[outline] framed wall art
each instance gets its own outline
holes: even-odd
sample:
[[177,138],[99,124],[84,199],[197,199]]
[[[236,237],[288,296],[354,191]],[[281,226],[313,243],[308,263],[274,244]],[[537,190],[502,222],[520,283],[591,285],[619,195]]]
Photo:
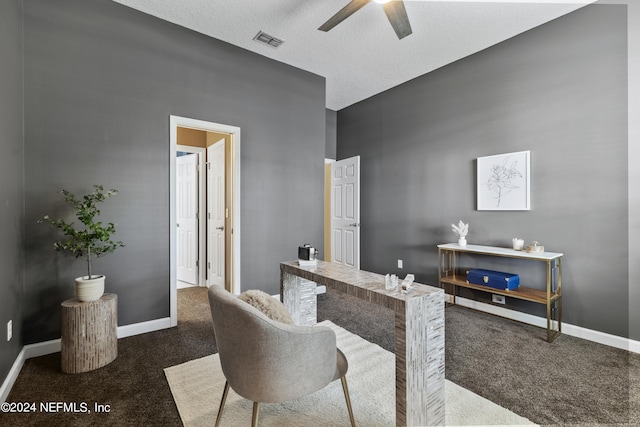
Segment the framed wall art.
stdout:
[[483,157],[477,157],[477,210],[512,211],[530,210],[530,151],[517,152]]

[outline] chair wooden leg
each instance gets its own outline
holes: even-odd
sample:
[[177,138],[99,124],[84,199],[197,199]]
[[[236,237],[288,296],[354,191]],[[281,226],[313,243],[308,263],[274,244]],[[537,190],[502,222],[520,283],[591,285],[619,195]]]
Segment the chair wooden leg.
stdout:
[[254,402],[253,407],[252,423],[252,427],[257,427],[258,425],[259,409],[260,403],[258,402]]
[[221,419],[222,414],[226,401],[229,389],[229,383],[225,381],[225,385],[222,397],[221,402],[216,420],[215,427],[218,427]]
[[343,389],[347,406],[349,414],[351,425],[352,427],[356,426],[353,414],[352,407],[348,390],[346,378],[344,375],[341,379]]

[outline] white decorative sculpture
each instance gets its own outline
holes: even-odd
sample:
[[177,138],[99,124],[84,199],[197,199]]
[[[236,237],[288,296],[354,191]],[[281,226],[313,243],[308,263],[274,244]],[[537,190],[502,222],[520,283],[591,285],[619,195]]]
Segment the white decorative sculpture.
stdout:
[[407,293],[410,291],[412,287],[412,283],[414,282],[415,278],[413,274],[407,274],[401,285],[401,290],[403,293]]
[[469,224],[464,224],[462,220],[460,220],[457,226],[454,224],[452,224],[452,229],[458,236],[458,243],[460,246],[465,247],[467,243],[466,238],[466,237],[468,233]]

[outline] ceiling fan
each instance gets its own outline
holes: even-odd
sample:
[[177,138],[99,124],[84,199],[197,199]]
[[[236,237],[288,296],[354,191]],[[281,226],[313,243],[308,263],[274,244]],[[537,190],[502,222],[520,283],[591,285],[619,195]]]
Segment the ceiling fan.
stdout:
[[[401,39],[413,33],[410,24],[403,1],[401,0],[375,0],[375,2],[383,4],[384,11],[387,17],[399,39]],[[317,29],[327,32],[350,16],[372,0],[352,0],[321,26]]]

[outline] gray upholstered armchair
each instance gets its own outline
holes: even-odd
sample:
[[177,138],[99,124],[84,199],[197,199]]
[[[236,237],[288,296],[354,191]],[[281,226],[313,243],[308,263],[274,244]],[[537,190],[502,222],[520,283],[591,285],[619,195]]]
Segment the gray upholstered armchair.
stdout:
[[331,329],[319,326],[307,327],[286,324],[274,321],[255,308],[239,299],[219,286],[210,286],[208,293],[216,341],[221,365],[226,381],[216,423],[218,427],[230,386],[239,395],[254,402],[252,424],[257,427],[260,403],[278,403],[298,399],[321,389],[336,379],[341,379],[351,424],[355,426],[345,375],[348,367],[346,357],[336,346],[336,335]]

